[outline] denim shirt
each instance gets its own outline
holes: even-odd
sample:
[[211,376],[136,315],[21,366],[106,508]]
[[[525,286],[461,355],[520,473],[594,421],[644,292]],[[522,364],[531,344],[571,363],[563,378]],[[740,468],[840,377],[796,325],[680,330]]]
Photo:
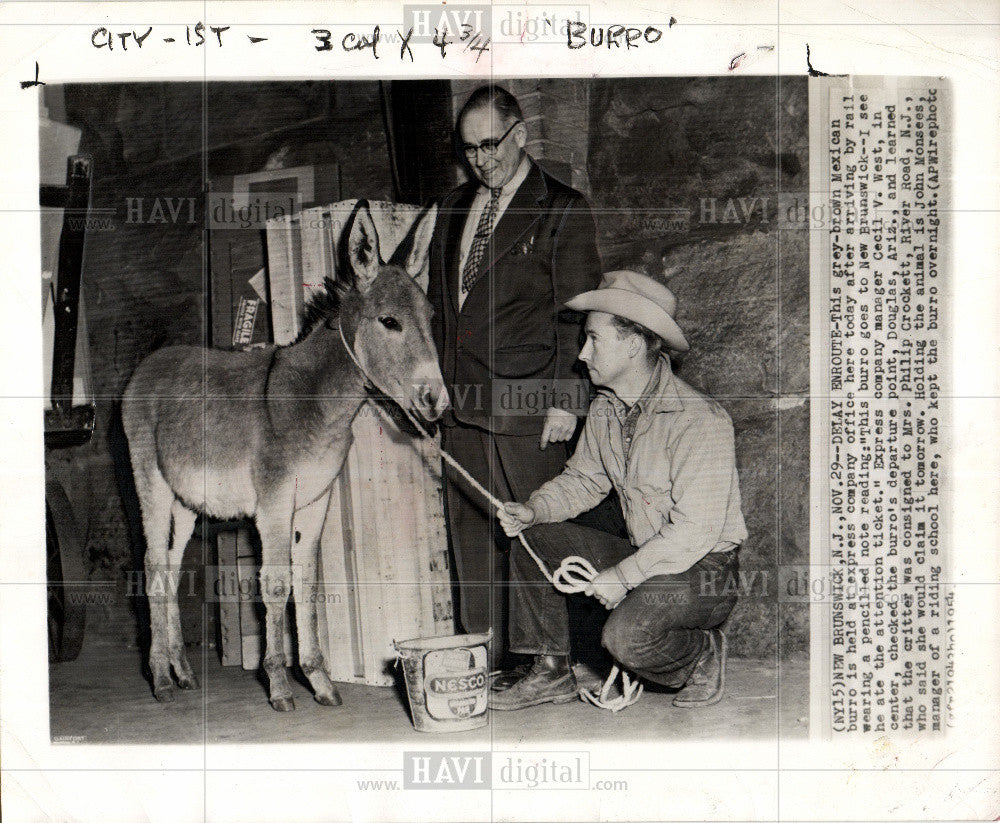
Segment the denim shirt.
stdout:
[[592,403],[577,447],[562,473],[536,490],[527,501],[536,514],[536,522],[560,522],[595,507],[614,487],[618,494],[630,538],[637,550],[616,567],[630,589],[654,575],[682,573],[712,551],[728,551],[746,540],[747,532],[741,509],[732,421],[723,408],[672,374],[668,359],[661,358],[642,397],[630,411],[616,395],[604,390]]

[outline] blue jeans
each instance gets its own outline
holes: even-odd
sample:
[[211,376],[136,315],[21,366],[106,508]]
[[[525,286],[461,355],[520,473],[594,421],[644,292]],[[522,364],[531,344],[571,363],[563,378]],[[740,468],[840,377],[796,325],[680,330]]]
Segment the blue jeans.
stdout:
[[[707,642],[705,630],[721,625],[729,615],[737,600],[738,549],[708,555],[682,574],[652,576],[630,592],[609,615],[602,632],[602,644],[620,665],[651,681],[678,689],[685,684]],[[510,639],[512,653],[566,655],[570,654],[569,625],[566,597],[550,584],[518,541],[511,554],[511,594]],[[612,567],[636,550],[629,540],[572,522],[536,525],[525,532],[526,540],[551,573],[566,556],[583,556],[599,571]]]

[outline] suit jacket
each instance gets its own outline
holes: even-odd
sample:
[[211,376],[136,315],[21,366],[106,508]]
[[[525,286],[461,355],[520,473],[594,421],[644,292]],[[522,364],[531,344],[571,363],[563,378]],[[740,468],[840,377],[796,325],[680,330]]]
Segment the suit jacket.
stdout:
[[473,180],[452,191],[443,201],[431,249],[428,296],[435,310],[433,328],[443,375],[454,405],[444,421],[447,426],[458,422],[505,434],[529,435],[541,432],[546,410],[555,396],[557,406],[569,398],[581,416],[587,411],[588,382],[574,366],[579,350],[580,314],[564,309],[563,303],[574,295],[597,287],[601,271],[594,218],[587,202],[580,193],[550,176],[532,162],[530,170],[496,226],[478,279],[459,310],[458,275],[461,237],[478,184]]

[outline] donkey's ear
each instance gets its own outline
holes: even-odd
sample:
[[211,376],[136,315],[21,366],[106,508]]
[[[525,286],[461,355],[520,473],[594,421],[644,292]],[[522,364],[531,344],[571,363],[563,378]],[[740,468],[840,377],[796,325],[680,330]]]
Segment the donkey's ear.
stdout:
[[405,264],[405,269],[412,278],[416,278],[423,272],[427,262],[438,212],[438,204],[433,204],[425,213],[419,222],[413,236],[413,244]]
[[354,274],[356,288],[363,293],[367,292],[378,273],[381,263],[378,236],[367,202],[362,202],[356,211],[348,242],[348,259]]

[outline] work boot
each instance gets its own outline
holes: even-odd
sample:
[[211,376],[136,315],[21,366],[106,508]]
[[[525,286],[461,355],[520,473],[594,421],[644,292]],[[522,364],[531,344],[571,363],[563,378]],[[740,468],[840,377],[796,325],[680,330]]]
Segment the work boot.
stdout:
[[578,695],[576,681],[567,655],[537,655],[529,672],[512,686],[505,690],[492,692],[489,697],[489,707],[496,710],[516,710],[545,703],[563,703],[577,699]]
[[721,629],[706,630],[707,643],[683,689],[675,696],[672,702],[674,706],[688,708],[712,705],[719,702],[723,695],[725,681],[726,639]]
[[497,672],[491,676],[490,687],[492,691],[503,691],[509,688],[525,677],[529,672],[531,668],[531,664],[527,663],[523,663],[506,670]]

